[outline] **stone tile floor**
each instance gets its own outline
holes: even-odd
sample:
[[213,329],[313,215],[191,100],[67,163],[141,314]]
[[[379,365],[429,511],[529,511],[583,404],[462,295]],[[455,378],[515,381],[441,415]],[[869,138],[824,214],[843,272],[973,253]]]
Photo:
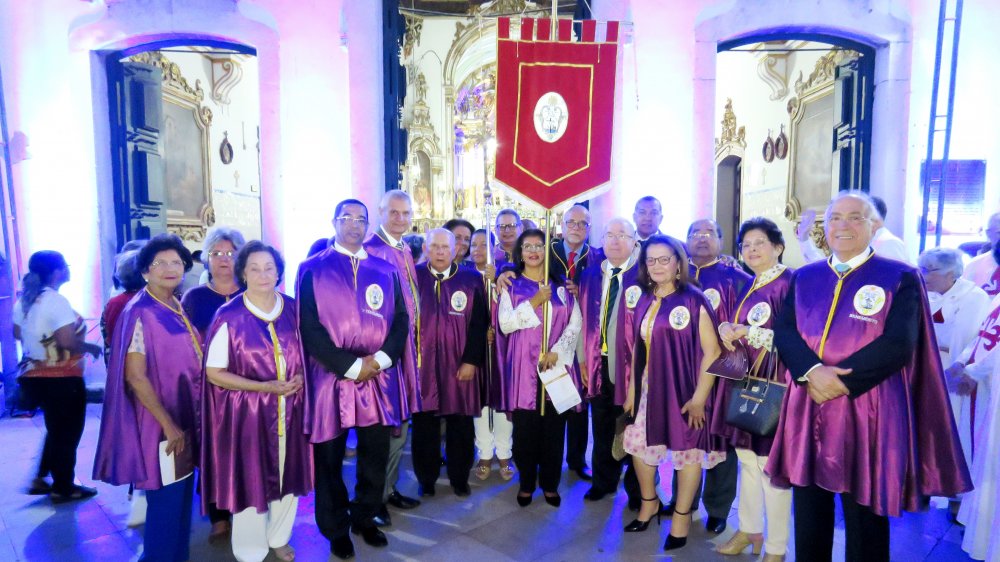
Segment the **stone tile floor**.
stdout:
[[[388,529],[390,547],[376,550],[356,540],[357,560],[501,561],[546,559],[552,561],[670,559],[660,549],[670,528],[667,521],[640,534],[625,535],[620,528],[635,516],[625,508],[625,493],[593,504],[582,499],[589,485],[566,472],[561,486],[562,506],[556,510],[543,502],[538,491],[534,504],[522,509],[515,504],[516,480],[504,483],[495,472],[485,483],[471,478],[473,494],[463,499],[453,495],[445,477],[439,482],[437,495],[412,512],[392,511],[394,526]],[[126,489],[97,484],[100,494],[92,500],[55,506],[45,497],[27,496],[22,492],[35,468],[45,427],[41,415],[31,419],[0,419],[0,555],[0,561],[127,561],[136,559],[142,547],[142,529],[128,529],[125,523],[129,508]],[[892,559],[907,562],[926,560],[937,562],[970,560],[960,548],[962,528],[949,523],[943,510],[933,509],[926,513],[910,514],[892,522]],[[330,549],[313,521],[313,496],[301,499],[291,544],[297,549],[297,560],[324,562]],[[711,552],[713,546],[728,539],[737,527],[735,505],[726,532],[715,538],[703,529],[704,509],[700,512],[687,547],[672,556],[676,560],[754,560],[751,554],[728,558]],[[209,522],[198,514],[191,537],[192,561],[234,561],[228,545],[210,546],[207,542]],[[79,451],[78,476],[89,485],[101,406],[89,405],[86,430]],[[415,495],[416,487],[407,450],[402,464],[407,469],[399,488],[407,495]],[[843,557],[843,528],[837,527],[835,559]],[[670,470],[662,470],[661,488],[669,489]],[[344,473],[353,480],[353,459]]]

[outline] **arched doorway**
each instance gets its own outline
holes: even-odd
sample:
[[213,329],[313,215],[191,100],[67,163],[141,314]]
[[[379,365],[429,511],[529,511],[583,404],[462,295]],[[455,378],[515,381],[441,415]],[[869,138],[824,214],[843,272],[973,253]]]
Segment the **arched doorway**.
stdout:
[[[875,50],[854,40],[815,34],[777,33],[751,36],[720,44],[716,64],[716,112],[722,114],[721,131],[716,138],[716,217],[724,232],[724,248],[734,248],[735,233],[741,221],[761,215],[775,221],[785,232],[786,241],[792,239],[805,211],[821,212],[835,192],[846,190],[869,190]],[[785,255],[793,265],[801,259],[798,251]],[[821,219],[812,228],[821,232]]]

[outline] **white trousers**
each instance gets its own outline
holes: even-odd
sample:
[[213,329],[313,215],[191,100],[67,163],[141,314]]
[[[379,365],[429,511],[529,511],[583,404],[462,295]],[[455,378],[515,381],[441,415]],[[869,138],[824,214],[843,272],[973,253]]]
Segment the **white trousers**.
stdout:
[[[512,439],[513,425],[504,413],[496,411],[490,412],[490,407],[484,407],[480,416],[474,418],[475,442],[479,460],[493,459],[494,453],[499,460],[506,460],[512,458]],[[491,432],[490,428],[490,422],[492,416],[493,428]]]
[[738,512],[739,530],[749,534],[764,533],[766,512],[767,533],[765,539],[765,552],[769,554],[782,555],[786,553],[789,540],[792,503],[792,491],[775,487],[770,482],[769,477],[763,473],[768,457],[756,455],[752,450],[736,448],[739,465],[739,474],[740,482]]
[[[233,515],[232,532],[232,547],[235,558],[240,562],[261,562],[268,556],[270,549],[288,545],[297,511],[298,498],[290,494],[268,503],[268,512],[258,513],[255,508],[251,507]],[[280,436],[279,441],[279,482],[283,477],[286,449],[285,436]]]

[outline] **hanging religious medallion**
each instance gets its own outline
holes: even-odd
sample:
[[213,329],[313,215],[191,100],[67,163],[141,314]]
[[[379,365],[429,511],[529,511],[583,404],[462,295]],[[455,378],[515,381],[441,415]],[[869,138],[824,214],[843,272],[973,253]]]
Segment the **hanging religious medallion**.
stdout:
[[753,306],[748,313],[747,320],[750,325],[755,327],[759,327],[767,322],[771,315],[771,306],[766,302],[762,302]]
[[224,138],[219,148],[220,157],[223,164],[227,165],[231,163],[234,155],[234,151],[232,146],[228,140],[228,133],[224,131]]
[[713,310],[718,310],[719,306],[721,302],[721,294],[715,288],[711,288],[704,291],[704,294],[709,301],[711,305]]
[[690,312],[686,307],[681,305],[674,308],[669,315],[670,326],[676,330],[681,330],[685,328],[689,325],[691,316]]
[[564,287],[561,286],[557,288],[556,293],[559,299],[562,304],[567,304],[567,295],[566,291]]
[[553,143],[559,140],[566,131],[569,114],[565,99],[558,92],[548,92],[540,97],[535,107],[533,115],[536,132],[544,142]]
[[451,298],[451,306],[454,311],[459,312],[463,312],[466,307],[468,302],[468,298],[464,291],[459,290],[454,293]]
[[634,309],[637,304],[642,293],[641,289],[638,285],[634,285],[626,289],[625,296],[625,302],[628,309]]
[[367,287],[365,294],[366,301],[369,307],[373,310],[379,310],[383,304],[384,296],[382,288],[376,284],[372,284]]
[[787,157],[788,151],[788,139],[784,131],[784,125],[782,124],[780,128],[780,133],[775,142],[775,154],[777,158],[783,160]]
[[774,160],[775,152],[775,145],[771,135],[771,131],[769,128],[768,132],[768,136],[762,148],[762,154],[763,158],[766,163],[770,163]]
[[886,300],[885,290],[881,287],[874,285],[866,285],[858,290],[854,298],[854,307],[857,312],[865,316],[872,316],[880,312],[884,307]]

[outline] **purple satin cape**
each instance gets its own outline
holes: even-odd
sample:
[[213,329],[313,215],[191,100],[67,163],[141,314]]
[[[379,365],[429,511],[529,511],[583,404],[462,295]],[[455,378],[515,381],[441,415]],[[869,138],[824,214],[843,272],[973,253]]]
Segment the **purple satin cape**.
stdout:
[[207,332],[218,309],[223,305],[241,295],[242,289],[228,296],[219,293],[210,288],[207,283],[190,289],[181,297],[181,303],[190,321],[204,341]]
[[[390,246],[376,231],[364,242],[363,247],[368,254],[386,261],[395,266],[409,317],[410,325],[409,336],[400,361],[400,371],[405,383],[405,398],[409,412],[422,412],[421,393],[419,383],[419,358],[416,346],[416,336],[419,314],[419,299],[416,286],[416,271],[411,251],[406,244],[402,250]],[[408,413],[404,420],[410,418]]]
[[162,487],[159,463],[159,444],[164,438],[161,426],[133,393],[125,379],[125,360],[137,320],[141,320],[145,347],[146,375],[162,405],[177,426],[188,433],[190,440],[185,445],[199,451],[199,405],[202,390],[201,343],[196,331],[189,330],[183,313],[174,312],[143,289],[127,304],[118,321],[112,341],[112,350],[93,474],[93,478],[114,485],[134,484],[137,489],[156,490]]
[[[777,486],[818,486],[835,493],[851,492],[857,502],[877,514],[898,517],[903,510],[918,511],[921,496],[954,496],[972,488],[952,415],[926,295],[917,271],[908,265],[874,255],[845,276],[835,301],[838,278],[828,261],[810,263],[797,271],[795,279],[796,320],[800,335],[825,363],[834,366],[881,335],[895,294],[904,276],[915,276],[921,288],[920,331],[913,359],[897,374],[891,375],[871,390],[855,398],[845,396],[817,405],[808,395],[807,385],[791,385],[765,471]],[[834,309],[825,344],[822,337],[832,305]],[[877,297],[884,291],[884,304],[879,308]]]
[[[536,410],[539,406],[537,399],[539,380],[537,368],[542,340],[542,324],[533,328],[517,330],[504,338],[502,362],[504,388],[502,405],[499,410],[509,412],[516,410]],[[549,346],[554,345],[568,325],[572,314],[574,298],[563,286],[549,282],[552,290],[551,307],[552,326],[549,336]],[[513,308],[517,308],[523,302],[530,300],[538,291],[539,283],[519,275],[511,280],[510,294]],[[569,368],[569,373],[578,389],[581,387],[578,369],[574,360],[574,365]],[[542,320],[542,307],[537,307],[534,313]],[[564,293],[566,301],[561,300],[559,293]],[[499,322],[496,326],[496,332],[500,333]]]
[[[750,327],[748,315],[752,309],[766,305],[769,312],[768,319],[758,326],[771,330],[780,311],[791,282],[793,270],[788,267],[778,276],[758,289],[753,289],[754,281],[747,283],[737,299],[732,322]],[[720,389],[711,422],[711,432],[724,438],[734,448],[749,449],[759,456],[769,456],[774,437],[761,437],[736,428],[726,423],[725,419],[729,401],[730,389],[744,383],[719,378],[715,383]],[[787,369],[778,358],[777,371],[778,380],[787,384],[789,380]],[[751,365],[763,351],[747,346],[751,353]],[[765,364],[761,369],[769,369]]]
[[[283,479],[279,468],[278,395],[263,392],[228,390],[205,381],[202,415],[201,484],[202,511],[206,513],[210,503],[235,514],[253,506],[261,514],[268,510],[268,502],[278,500],[286,495],[305,496],[312,490],[312,457],[304,423],[306,389],[286,397],[284,422],[286,451]],[[226,323],[229,337],[229,364],[226,371],[253,381],[272,381],[278,378],[274,348],[267,322],[259,318],[247,308],[242,298],[236,298],[218,309],[206,340],[209,344],[222,325]],[[273,324],[286,364],[287,380],[305,373],[304,357],[298,328],[295,300],[282,294],[283,310]]]
[[[583,323],[582,332],[584,360],[587,370],[587,398],[591,399],[601,394],[602,386],[600,371],[602,361],[601,336],[603,325],[601,314],[603,296],[603,267],[601,262],[586,268],[581,275],[579,287],[579,299]],[[624,353],[623,346],[619,344],[627,338],[630,342],[633,334],[629,334],[634,307],[628,309],[626,295],[631,287],[638,286],[638,266],[633,263],[629,268],[620,273],[620,285],[618,295],[619,304],[616,316],[611,322],[615,322],[617,327],[616,336],[618,341],[607,341],[609,361],[614,358],[616,403],[619,394],[623,404],[627,390],[627,381],[630,374],[630,361],[631,353]]]
[[[671,451],[698,449],[706,451],[726,451],[723,440],[711,434],[707,422],[701,429],[689,428],[686,415],[681,413],[683,406],[693,397],[698,381],[703,354],[699,332],[700,311],[707,310],[714,329],[718,326],[709,302],[702,292],[690,285],[663,298],[653,323],[650,342],[644,342],[641,336],[642,322],[655,300],[651,293],[644,293],[635,308],[634,326],[635,350],[633,373],[637,374],[634,412],[638,410],[642,377],[648,376],[646,441],[648,445],[664,445]],[[706,420],[711,420],[714,408],[714,393],[710,394],[705,406]],[[681,318],[686,314],[688,321],[672,323],[671,315]]]
[[717,261],[700,268],[691,263],[690,268],[691,277],[700,283],[702,291],[712,304],[714,313],[719,322],[728,322],[732,316],[738,303],[738,296],[745,285],[750,282],[752,277],[739,268]]
[[460,415],[479,416],[482,410],[480,395],[480,372],[470,381],[459,381],[456,377],[467,340],[468,331],[472,316],[474,299],[484,299],[483,278],[476,270],[458,269],[454,274],[439,281],[427,264],[422,264],[417,272],[421,320],[420,344],[422,361],[420,369],[420,385],[424,411],[432,411],[440,415]]
[[[499,301],[496,285],[492,284],[489,297],[490,324],[494,332],[494,342],[492,347],[488,349],[487,355],[488,367],[484,365],[482,388],[482,401],[484,405],[496,410],[501,410],[504,402],[503,394],[505,386],[505,372],[503,368],[503,358],[505,354],[506,337],[499,331],[498,316]],[[484,276],[482,280],[484,291],[488,290]]]
[[[394,312],[394,284],[398,279],[396,267],[374,256],[358,261],[356,281],[350,258],[331,247],[310,258],[300,266],[296,294],[306,272],[311,272],[314,294],[320,321],[335,345],[360,357],[375,354],[385,342]],[[375,425],[398,426],[411,415],[406,399],[406,384],[395,364],[372,379],[361,383],[331,374],[316,360],[306,358],[307,380],[306,430],[312,443],[324,442],[335,438],[349,428]],[[380,294],[380,299],[369,305],[369,296]]]

